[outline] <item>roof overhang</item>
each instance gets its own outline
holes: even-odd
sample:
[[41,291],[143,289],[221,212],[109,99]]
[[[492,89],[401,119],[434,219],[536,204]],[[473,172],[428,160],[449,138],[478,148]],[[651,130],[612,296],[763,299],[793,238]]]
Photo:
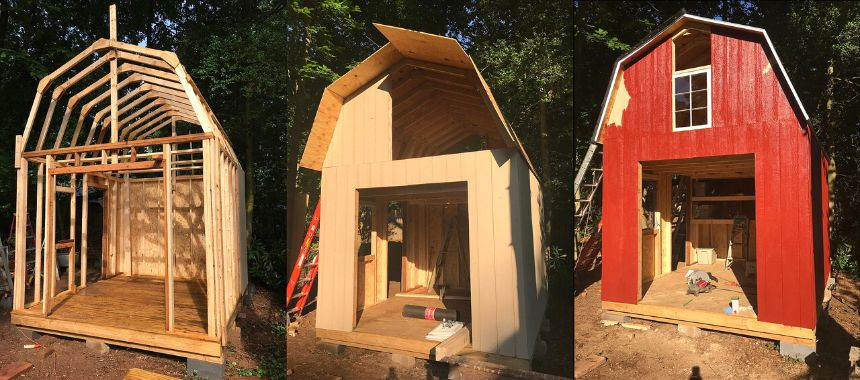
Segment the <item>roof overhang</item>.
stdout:
[[484,103],[494,116],[499,133],[507,146],[518,150],[534,174],[538,175],[512,127],[508,124],[484,79],[473,61],[456,39],[374,23],[373,25],[382,33],[389,42],[352,69],[325,88],[300,162],[301,167],[321,171],[337,122],[341,107],[350,96],[403,60],[408,59],[427,62],[461,69],[473,74],[482,87]]
[[804,123],[808,123],[810,119],[777,54],[765,29],[711,19],[688,14],[682,14],[670,22],[658,32],[654,34],[615,62],[611,78],[603,102],[600,115],[597,121],[592,138],[593,143],[602,143],[602,128],[607,119],[612,97],[617,81],[623,80],[621,76],[623,67],[646,53],[689,23],[694,22],[701,24],[720,27],[761,36],[766,43],[767,52],[775,59],[778,68],[777,72],[786,83],[791,93],[790,100],[794,103],[801,115]]

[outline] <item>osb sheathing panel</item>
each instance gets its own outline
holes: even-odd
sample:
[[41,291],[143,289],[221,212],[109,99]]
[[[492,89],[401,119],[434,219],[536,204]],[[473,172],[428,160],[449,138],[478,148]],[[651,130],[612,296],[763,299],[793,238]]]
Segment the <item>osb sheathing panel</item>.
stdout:
[[[159,179],[145,182],[130,182],[130,239],[132,263],[131,267],[133,275],[164,276],[165,251],[164,245],[165,237],[163,193],[163,181]],[[180,279],[194,279],[205,282],[205,252],[203,214],[203,186],[201,178],[189,179],[178,177],[175,183],[174,204],[175,278]]]

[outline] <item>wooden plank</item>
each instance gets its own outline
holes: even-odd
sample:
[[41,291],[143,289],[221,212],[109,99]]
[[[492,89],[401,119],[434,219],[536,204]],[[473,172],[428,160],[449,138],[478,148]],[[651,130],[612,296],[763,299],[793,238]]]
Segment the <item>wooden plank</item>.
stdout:
[[84,146],[68,147],[64,148],[30,151],[21,153],[23,158],[37,158],[49,155],[59,155],[90,152],[96,152],[104,150],[113,150],[126,149],[134,147],[140,147],[161,145],[167,143],[172,144],[176,144],[201,141],[214,138],[214,134],[205,132],[203,133],[189,134],[176,136],[172,136],[142,140],[138,140],[123,142],[96,144]]
[[163,173],[164,193],[163,197],[164,211],[165,267],[165,297],[166,319],[166,330],[173,333],[175,329],[174,269],[175,265],[174,260],[175,256],[174,251],[174,232],[173,228],[174,220],[174,212],[173,205],[174,201],[173,174],[171,169],[173,157],[172,157],[170,144],[164,144],[162,149],[164,160],[164,175]]
[[[51,311],[52,303],[55,290],[54,285],[56,278],[56,252],[55,243],[56,239],[55,235],[56,179],[54,175],[48,174],[48,179],[46,193],[46,229],[45,266],[43,276],[45,282],[44,289],[44,297],[42,305],[42,315],[47,316]],[[50,155],[46,157],[46,169],[49,174],[54,165],[54,158]]]
[[137,368],[131,368],[126,374],[122,380],[178,380],[180,379],[169,376],[160,374],[153,372],[147,371]]
[[92,173],[126,170],[151,169],[161,166],[161,158],[157,156],[150,160],[131,162],[108,164],[95,165],[73,166],[51,169],[48,173],[54,175],[69,174]]
[[89,180],[90,176],[84,173],[82,180],[82,194],[81,217],[81,234],[80,253],[81,257],[80,278],[80,287],[86,287],[87,283],[87,275],[88,243],[88,231],[89,209],[89,189],[90,185]]
[[17,135],[15,141],[15,156],[17,172],[16,212],[15,251],[15,275],[13,287],[13,309],[18,310],[23,309],[25,302],[25,277],[27,259],[26,254],[27,229],[28,221],[27,201],[28,175],[28,164],[26,160],[20,158],[20,155],[24,148],[24,141],[23,136]]
[[14,378],[18,375],[25,372],[33,366],[31,363],[23,361],[17,361],[9,364],[0,369],[0,380],[10,380]]
[[450,356],[457,354],[464,348],[470,344],[470,330],[471,326],[465,326],[450,337],[440,343],[430,351],[431,360],[440,361]]
[[77,197],[75,193],[75,190],[77,186],[76,181],[77,179],[75,175],[71,175],[71,184],[70,186],[72,190],[70,198],[70,211],[69,236],[71,241],[71,245],[68,250],[68,291],[73,292],[76,290],[75,279],[75,275],[76,271],[75,266],[75,243],[77,222],[76,218],[77,204]]
[[[119,112],[118,107],[118,89],[117,85],[118,81],[118,63],[116,59],[110,61],[110,72],[111,80],[110,89],[111,93],[110,110],[110,119],[111,133],[110,142],[115,144],[118,140],[118,130],[119,132],[118,116]],[[117,41],[116,8],[114,4],[109,7],[110,41]],[[117,165],[118,161],[115,151],[112,156],[112,163]]]
[[722,328],[736,330],[728,332],[736,332],[747,335],[767,337],[771,339],[782,340],[789,338],[794,338],[804,341],[815,341],[815,330],[760,321],[753,319],[718,313],[687,310],[682,308],[640,304],[636,305],[619,303],[607,301],[602,301],[602,309],[634,315],[638,318],[649,319],[654,316],[666,320],[672,320],[676,323],[683,322],[704,325],[709,329],[724,331]]
[[376,240],[374,243],[376,246],[376,273],[377,277],[376,288],[376,296],[377,302],[383,301],[389,297],[388,290],[388,220],[388,212],[389,210],[387,201],[378,201],[375,208],[376,214],[375,222],[376,226]]
[[37,178],[36,203],[35,245],[35,265],[34,274],[35,278],[34,283],[34,295],[33,302],[40,302],[42,299],[42,269],[43,247],[42,242],[43,224],[45,212],[44,204],[45,190],[45,164],[41,163],[38,167]]

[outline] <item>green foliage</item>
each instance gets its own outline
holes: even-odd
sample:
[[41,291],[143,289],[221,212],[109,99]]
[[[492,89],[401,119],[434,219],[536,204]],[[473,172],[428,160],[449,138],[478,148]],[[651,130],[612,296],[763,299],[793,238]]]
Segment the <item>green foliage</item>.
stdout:
[[837,246],[831,261],[833,269],[837,271],[849,274],[855,277],[860,277],[860,268],[856,259],[856,253],[854,252],[854,248],[851,244],[843,242]]
[[250,239],[248,243],[247,253],[248,257],[248,270],[250,279],[256,283],[264,285],[272,289],[282,289],[286,283],[284,273],[286,255],[283,249],[277,250],[267,247],[258,239]]
[[547,256],[545,260],[547,266],[548,272],[552,273],[560,270],[567,266],[568,259],[567,258],[567,254],[560,247],[552,246],[548,248]]
[[235,376],[258,377],[264,379],[276,380],[287,379],[286,374],[285,361],[283,357],[278,357],[273,354],[271,354],[264,357],[258,368],[239,368],[236,362],[227,362],[227,370]]

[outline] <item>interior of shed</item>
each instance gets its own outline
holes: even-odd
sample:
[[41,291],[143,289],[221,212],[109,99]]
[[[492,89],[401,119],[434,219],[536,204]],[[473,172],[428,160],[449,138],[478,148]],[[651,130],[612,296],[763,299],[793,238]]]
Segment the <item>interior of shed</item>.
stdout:
[[457,310],[459,320],[468,326],[471,319],[468,212],[465,182],[359,190],[358,232],[356,237],[358,261],[356,331],[396,337],[417,341],[419,352],[425,352],[438,343],[424,339],[425,335],[438,325],[439,321],[408,318],[402,315],[403,305],[412,305]]
[[[750,154],[686,159],[642,162],[641,202],[640,208],[641,246],[640,254],[641,274],[639,303],[676,307],[688,310],[721,313],[730,306],[733,296],[739,299],[738,316],[756,318],[757,307],[755,239],[755,190],[754,157]],[[691,270],[704,270],[717,279],[711,282],[717,287],[708,293],[688,294],[686,274]]]
[[[30,199],[35,199],[37,215],[33,241],[28,244],[27,262],[34,272],[27,282],[25,312],[52,319],[155,333],[171,330],[175,333],[205,336],[207,332],[206,259],[203,200],[203,141],[195,140],[172,144],[159,144],[157,134],[155,139],[128,144],[133,146],[120,149],[88,151],[86,147],[70,148],[76,153],[49,155],[31,160],[45,164],[44,170],[31,169],[35,181]],[[170,136],[172,131],[199,128],[174,121],[173,126],[160,133]],[[172,239],[174,250],[173,268],[168,269],[166,241]],[[167,308],[172,308],[173,325],[169,325]],[[172,209],[172,221],[164,217],[167,209]],[[111,163],[116,152],[116,163]]]

